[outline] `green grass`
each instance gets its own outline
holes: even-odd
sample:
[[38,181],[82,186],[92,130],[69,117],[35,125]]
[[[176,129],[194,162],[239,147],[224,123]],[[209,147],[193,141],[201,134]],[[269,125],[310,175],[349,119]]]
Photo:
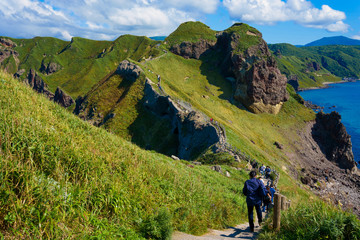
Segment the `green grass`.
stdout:
[[[279,68],[283,74],[284,74],[288,77],[292,75],[297,75],[299,82],[300,88],[305,88],[322,86],[322,82],[336,82],[340,81],[342,77],[353,77],[358,78],[360,75],[360,66],[357,59],[360,57],[360,46],[331,46],[309,47],[303,47],[299,48],[288,44],[270,44],[269,48],[274,52],[280,51],[282,55],[276,58],[279,64]],[[321,69],[320,71],[309,71],[307,65],[309,62],[316,62],[320,65]]]
[[[38,37],[31,39],[11,39],[19,45],[13,49],[19,53],[20,64],[17,68],[26,70],[22,77],[25,78],[30,69],[35,69],[48,85],[50,90],[54,92],[57,87],[59,86],[72,96],[75,100],[79,95],[83,96],[95,86],[98,82],[106,77],[111,72],[115,71],[119,63],[126,58],[130,57],[136,61],[143,61],[150,57],[155,57],[161,54],[159,46],[156,46],[159,42],[148,38],[128,35],[124,35],[113,41],[98,41],[75,37],[69,42],[47,37]],[[51,62],[57,63],[61,66],[60,70],[50,75],[46,75],[40,71],[42,64],[46,65]],[[8,72],[13,73],[17,71],[16,65],[12,64]],[[3,62],[2,68],[9,66],[8,62]]]
[[200,22],[186,22],[182,24],[175,30],[175,31],[168,36],[165,40],[168,46],[172,46],[178,44],[185,41],[192,42],[197,42],[201,40],[201,39],[205,40],[216,41],[216,31],[215,31],[211,29],[206,25]]
[[[94,127],[72,115],[58,105],[37,94],[32,90],[1,72],[0,77],[0,142],[1,146],[0,163],[0,232],[4,238],[65,239],[81,238],[138,239],[144,235],[142,229],[153,229],[165,219],[170,226],[161,231],[165,235],[172,229],[198,234],[206,232],[208,228],[220,228],[246,220],[245,198],[240,195],[243,183],[247,176],[246,172],[235,170],[227,166],[222,167],[231,173],[232,177],[228,178],[212,170],[207,166],[188,167],[186,162],[176,161],[154,152],[146,151],[102,129]],[[154,239],[160,239],[156,230],[152,235]]]
[[235,34],[239,35],[240,39],[237,46],[236,45],[235,53],[240,54],[247,49],[252,46],[257,45],[260,43],[262,35],[261,34],[258,30],[244,23],[236,23],[229,28],[224,31],[230,34]]
[[318,240],[325,239],[338,240],[342,239],[346,240],[348,239],[355,240],[360,239],[360,222],[354,214],[344,212],[323,202],[316,201],[311,203],[303,203],[297,206],[297,208],[290,208],[288,211],[282,212],[281,219],[281,227],[280,232],[273,231],[269,225],[269,221],[268,221],[258,239],[261,240],[265,240],[269,239],[274,240],[280,239],[293,240],[299,239],[306,240]]

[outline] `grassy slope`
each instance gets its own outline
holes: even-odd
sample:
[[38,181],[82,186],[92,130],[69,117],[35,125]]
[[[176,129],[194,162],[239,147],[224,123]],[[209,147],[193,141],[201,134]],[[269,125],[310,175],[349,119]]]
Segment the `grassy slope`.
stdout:
[[296,132],[304,126],[304,121],[314,119],[315,115],[311,110],[307,109],[298,103],[292,98],[284,106],[280,114],[276,116],[269,114],[253,114],[230,103],[232,92],[231,86],[220,74],[219,70],[210,66],[200,60],[191,59],[187,60],[173,54],[169,53],[162,57],[146,63],[144,67],[152,70],[154,74],[145,71],[150,79],[156,82],[156,75],[160,74],[165,92],[175,98],[179,98],[188,102],[198,109],[225,126],[229,142],[254,158],[262,162],[275,166],[283,175],[280,181],[280,185],[284,192],[296,202],[302,198],[304,193],[296,187],[295,182],[282,170],[282,166],[287,166],[287,158],[284,152],[280,151],[274,146],[274,142],[277,141],[285,145],[286,152],[291,152],[291,146],[288,145],[289,139],[298,139]]
[[165,39],[166,44],[170,46],[186,41],[193,42],[197,42],[201,39],[213,41],[216,41],[216,31],[215,31],[211,29],[206,25],[200,22],[186,22],[182,24],[179,27]]
[[204,233],[208,227],[219,228],[245,220],[246,216],[244,197],[239,194],[247,173],[222,166],[233,175],[230,179],[212,170],[207,166],[187,167],[186,163],[175,161],[154,152],[145,151],[134,145],[102,129],[89,125],[15,80],[0,72],[0,140],[1,146],[0,165],[0,232],[3,236],[19,238],[88,238],[93,235],[102,238],[128,238],[140,235],[143,224],[148,219],[157,214],[159,209],[167,209],[173,217],[173,226],[179,230],[194,233]]
[[299,88],[305,88],[322,86],[322,82],[336,82],[342,79],[331,74],[331,72],[322,66],[320,71],[308,71],[307,64],[311,62],[316,62],[321,64],[321,57],[315,53],[308,50],[308,48],[298,48],[289,44],[271,44],[269,46],[272,51],[275,52],[279,49],[281,53],[281,57],[276,57],[281,72],[287,76],[297,75],[299,80]]
[[[31,39],[11,39],[19,45],[14,49],[21,55],[19,56],[20,62],[19,69],[25,69],[26,73],[21,77],[25,77],[30,68],[35,69],[49,86],[51,91],[55,91],[56,87],[59,86],[67,92],[74,98],[80,95],[84,95],[98,82],[111,72],[114,71],[120,62],[128,57],[133,59],[139,61],[150,56],[156,56],[161,52],[155,46],[158,42],[145,37],[140,37],[128,35],[124,35],[113,41],[97,41],[76,37],[73,38],[71,42],[68,42],[53,38],[42,37],[38,37]],[[46,65],[50,62],[59,63],[62,67],[60,71],[50,75],[40,73],[41,63]],[[16,70],[9,72],[14,73]]]

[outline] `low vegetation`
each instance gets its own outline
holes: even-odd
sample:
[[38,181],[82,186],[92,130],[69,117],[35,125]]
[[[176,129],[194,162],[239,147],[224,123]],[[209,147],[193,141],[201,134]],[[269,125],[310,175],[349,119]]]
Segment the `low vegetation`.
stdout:
[[323,202],[316,202],[310,203],[304,203],[299,205],[295,208],[291,208],[287,211],[283,212],[281,216],[281,228],[280,232],[276,232],[271,229],[270,221],[268,221],[258,239],[261,240],[268,240],[266,239],[278,240],[282,239],[293,240],[299,239],[306,240],[315,240],[328,239],[341,240],[339,239],[348,240],[356,240],[360,239],[360,222],[355,215],[341,211],[341,210]]
[[0,164],[0,234],[6,238],[60,239],[67,238],[78,238],[137,239],[148,237],[155,239],[166,239],[172,229],[198,234],[206,232],[207,228],[221,228],[246,220],[245,199],[241,194],[242,185],[248,174],[223,165],[224,170],[231,172],[232,177],[228,178],[206,166],[187,167],[187,162],[173,160],[160,154],[144,150],[102,129],[94,127],[82,121],[56,104],[49,101],[21,83],[0,72],[0,141],[1,145]]

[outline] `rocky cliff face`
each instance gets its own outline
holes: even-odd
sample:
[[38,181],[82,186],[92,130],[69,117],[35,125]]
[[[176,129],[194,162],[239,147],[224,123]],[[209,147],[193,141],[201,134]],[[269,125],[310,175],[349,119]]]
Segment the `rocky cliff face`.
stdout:
[[43,63],[42,64],[40,70],[41,72],[46,74],[49,75],[54,73],[61,69],[61,66],[58,64],[54,62],[51,62],[47,64]]
[[174,101],[168,96],[163,96],[155,91],[150,81],[146,81],[144,93],[144,107],[159,117],[168,119],[170,121],[173,128],[172,130],[174,134],[178,135],[178,140],[179,144],[178,149],[178,156],[182,159],[191,159],[191,157],[196,156],[209,147],[225,140],[225,135],[224,131],[219,131],[215,124],[211,122],[209,118],[197,111],[187,104],[179,101]]
[[[262,38],[261,33],[244,30],[244,34],[234,31],[225,31],[217,34],[217,41],[214,46],[214,42],[203,40],[194,43],[184,42],[178,45],[171,46],[170,50],[174,53],[182,56],[185,58],[194,58],[198,59],[204,53],[211,50],[222,52],[223,57],[219,61],[218,65],[222,67],[225,77],[235,77],[236,81],[234,98],[239,101],[251,111],[255,113],[260,113],[264,112],[276,114],[280,111],[282,105],[289,97],[286,88],[287,80],[285,76],[281,74],[274,57],[271,54],[266,43]],[[238,28],[242,28],[243,24],[236,24],[232,27]],[[255,40],[257,41],[246,46],[251,41]],[[250,36],[251,40],[246,38]]]
[[312,130],[312,134],[315,141],[319,144],[320,148],[325,155],[327,159],[333,162],[341,168],[350,170],[352,172],[356,171],[356,163],[353,156],[351,138],[347,132],[345,126],[341,122],[341,116],[337,112],[333,112],[328,114],[321,112],[316,115],[316,122]]
[[243,40],[236,32],[229,33],[225,32],[218,36],[218,44],[220,48],[227,53],[222,65],[225,71],[224,72],[235,76],[236,81],[234,98],[241,102],[251,111],[255,113],[260,113],[264,112],[276,114],[280,111],[282,105],[289,97],[286,88],[287,78],[281,74],[274,57],[271,54],[266,43],[261,37],[260,33],[258,33],[258,44],[253,45],[242,51],[238,50],[239,46]]
[[56,91],[55,92],[54,98],[53,100],[62,106],[66,108],[70,106],[74,103],[74,100],[62,90],[61,91],[60,87],[57,87]]
[[17,44],[11,40],[9,39],[4,38],[0,38],[0,44],[6,47],[8,47],[12,48],[17,46]]
[[34,69],[30,69],[29,74],[28,72],[27,82],[30,86],[31,87],[36,91],[43,94],[50,99],[53,100],[54,96],[54,94],[48,90],[48,86],[47,85],[40,76],[36,73]]
[[186,41],[179,44],[177,44],[173,46],[171,46],[170,51],[176,54],[188,59],[189,58],[199,59],[201,55],[207,51],[207,50],[211,49],[215,46],[216,42],[202,39],[194,43]]
[[73,99],[68,95],[62,91],[58,86],[55,93],[55,94],[48,90],[48,86],[47,85],[39,75],[32,69],[30,69],[26,82],[29,86],[39,93],[44,94],[46,97],[55,102],[66,108],[70,106],[74,103]]
[[135,64],[130,62],[127,60],[123,60],[119,65],[116,71],[116,73],[124,77],[125,78],[130,79],[133,81],[134,81],[139,77],[141,72],[142,72],[142,69]]

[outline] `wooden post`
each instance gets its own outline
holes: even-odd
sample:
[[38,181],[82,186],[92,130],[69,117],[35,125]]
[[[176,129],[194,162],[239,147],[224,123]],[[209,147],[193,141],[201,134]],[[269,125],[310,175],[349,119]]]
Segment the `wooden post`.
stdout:
[[274,209],[273,224],[273,228],[276,230],[280,230],[281,211],[281,195],[279,193],[275,193],[274,196]]
[[281,196],[281,209],[282,211],[286,210],[286,197],[282,195]]

